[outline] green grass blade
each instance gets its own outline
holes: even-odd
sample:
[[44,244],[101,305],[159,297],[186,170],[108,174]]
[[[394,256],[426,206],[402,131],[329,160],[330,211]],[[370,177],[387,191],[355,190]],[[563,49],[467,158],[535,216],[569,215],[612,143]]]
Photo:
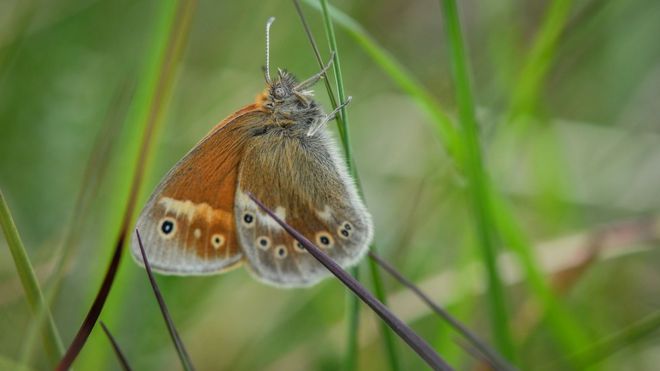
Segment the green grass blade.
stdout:
[[[347,370],[353,370],[357,369],[358,349],[359,313],[359,299],[353,295],[347,294],[346,298],[347,302],[348,318],[347,348],[344,369]],[[333,25],[328,13],[326,0],[321,0],[324,22],[327,38],[330,48],[333,52],[333,69],[336,79],[336,87],[338,92],[339,106],[346,102],[346,98],[341,71],[341,64]],[[351,175],[355,180],[356,170],[352,158],[352,149],[350,143],[350,136],[347,131],[348,119],[345,106],[340,109],[341,119],[338,123],[342,143],[346,159],[347,166]],[[357,279],[359,279],[359,267],[351,268],[351,274]]]
[[651,335],[656,333],[660,327],[660,311],[656,311],[631,325],[603,339],[582,353],[577,355],[582,362],[584,367],[589,367],[603,360],[626,347],[630,347],[646,339]]
[[[135,213],[138,200],[153,159],[154,145],[158,140],[164,122],[163,117],[168,105],[182,51],[186,43],[190,21],[195,8],[196,1],[158,2],[152,31],[149,36],[144,56],[144,62],[129,111],[126,117],[123,151],[120,161],[125,173],[133,176],[123,176],[115,186],[118,201],[127,206],[122,213],[115,216],[120,222],[119,229],[129,231]],[[113,291],[113,300],[104,308],[104,318],[107,323],[121,322],[117,318],[122,316],[122,300],[130,286],[130,271],[124,271],[116,280]],[[85,351],[77,361],[81,369],[102,369],[107,362],[106,358],[108,354],[105,342],[87,342]]]
[[19,234],[3,194],[0,189],[0,222],[17,271],[28,301],[34,315],[39,317],[40,313],[45,313],[43,326],[41,326],[42,335],[46,352],[53,366],[58,362],[64,350],[60,337],[49,309],[47,308],[46,303],[35,273]]
[[[435,124],[433,128],[439,137],[447,151],[453,155],[457,155],[458,137],[452,121],[433,96],[415,77],[372,37],[361,25],[344,13],[331,6],[327,6],[330,17],[354,39],[384,72],[430,116]],[[309,5],[318,11],[322,11],[321,5],[313,0],[303,0]]]
[[494,243],[492,213],[489,209],[488,182],[488,176],[482,162],[474,104],[468,73],[468,69],[463,42],[460,23],[455,1],[451,0],[442,0],[441,5],[447,40],[450,50],[452,72],[454,79],[462,131],[465,156],[464,166],[469,183],[469,188],[479,242],[482,249],[482,258],[487,271],[488,283],[488,295],[490,319],[497,347],[505,358],[513,361],[515,352],[510,328],[504,286],[497,268],[497,252]]
[[[336,79],[336,85],[339,101],[339,105],[343,105],[347,99],[342,76],[341,63],[334,30],[334,27],[329,14],[327,0],[321,0],[323,18],[327,37],[330,48],[334,53],[332,66]],[[352,176],[355,177],[356,172],[352,162],[352,148],[350,142],[350,136],[347,131],[348,123],[348,118],[345,105],[340,110],[342,121],[341,119],[340,123],[343,134],[341,138],[347,161],[347,165]]]
[[543,23],[536,37],[531,50],[525,61],[521,72],[514,89],[508,114],[506,116],[508,122],[514,121],[521,115],[529,114],[535,110],[539,95],[539,91],[553,59],[555,47],[558,39],[566,25],[573,1],[571,0],[559,0],[550,2],[549,8],[546,13]]
[[[359,317],[359,300],[353,295],[348,295],[347,300],[349,317],[348,322],[349,327],[345,370],[356,369],[357,361]],[[328,9],[327,0],[322,0],[322,13],[329,45],[334,54],[333,68],[335,74],[339,101],[338,104],[342,104],[347,99],[343,82],[340,61],[333,24]],[[348,127],[348,119],[345,106],[341,110],[341,120],[338,120],[339,131],[346,159],[347,166],[358,187],[359,192],[363,196],[362,188],[357,169],[354,163]],[[396,371],[400,369],[398,355],[392,331],[385,323],[380,323],[385,349],[391,370]],[[386,296],[380,273],[374,262],[369,260],[369,268],[376,297],[386,305]],[[359,271],[357,267],[351,271],[357,280]],[[332,97],[332,92],[328,85],[328,92]],[[310,39],[314,45],[313,39],[310,31]],[[376,246],[370,246],[370,249],[374,250]]]

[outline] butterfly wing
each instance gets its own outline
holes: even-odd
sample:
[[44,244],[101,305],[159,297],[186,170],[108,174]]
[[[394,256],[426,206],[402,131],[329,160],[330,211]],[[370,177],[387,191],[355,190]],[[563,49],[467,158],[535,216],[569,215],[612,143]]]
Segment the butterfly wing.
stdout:
[[[233,210],[239,163],[245,146],[256,124],[263,121],[264,115],[256,105],[250,105],[222,121],[170,170],[157,187],[139,217],[137,224],[150,265],[156,271],[167,274],[191,275],[217,273],[240,265],[242,255],[235,229]],[[132,255],[142,265],[142,257],[135,235],[132,241]]]
[[260,280],[277,286],[290,287],[309,286],[329,275],[328,271],[270,217],[259,210],[257,206],[246,194],[251,193],[323,250],[340,265],[345,267],[356,264],[367,250],[372,238],[372,225],[371,218],[359,197],[333,142],[325,131],[303,138],[285,135],[274,130],[266,134],[252,138],[246,146],[239,170],[238,188],[236,193],[235,212],[238,235],[250,270]]

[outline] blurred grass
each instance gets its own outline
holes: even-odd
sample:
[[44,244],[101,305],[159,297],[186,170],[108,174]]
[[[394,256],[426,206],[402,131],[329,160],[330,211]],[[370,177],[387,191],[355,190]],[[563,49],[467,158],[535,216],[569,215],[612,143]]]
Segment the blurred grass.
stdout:
[[[45,350],[49,357],[52,365],[56,364],[63,352],[62,342],[52,316],[40,287],[39,283],[10,211],[2,191],[0,189],[0,222],[18,274],[20,278],[26,298],[30,305],[34,317],[38,322]],[[41,313],[45,313],[43,321],[39,320],[41,316]]]
[[[518,251],[516,262],[502,271],[510,304],[512,321],[519,322],[517,308],[533,299],[546,314],[524,339],[515,338],[521,369],[570,368],[582,361],[570,359],[571,349],[590,349],[594,341],[618,333],[658,310],[658,242],[644,241],[628,247],[637,253],[608,255],[590,266],[570,291],[556,297],[547,282],[548,257],[537,249],[538,242],[587,231],[603,223],[644,215],[657,215],[660,210],[657,195],[660,136],[657,130],[660,54],[655,35],[660,31],[660,7],[653,1],[610,2],[592,12],[594,1],[572,1],[533,3],[517,1],[459,5],[486,167],[491,174],[492,207],[501,245]],[[463,162],[447,158],[438,145],[438,137],[448,153],[460,158],[461,143],[452,112],[459,112],[449,73],[450,57],[442,41],[437,3],[356,3],[334,0],[341,14],[329,7],[337,28],[336,41],[340,45],[343,77],[354,100],[350,109],[352,149],[375,222],[378,250],[415,282],[429,282],[428,293],[447,300],[450,310],[482,336],[489,333],[486,297],[467,282],[481,283],[481,273],[468,273],[457,287],[433,279],[481,259],[465,250],[477,247],[463,180],[449,169]],[[2,76],[0,83],[0,181],[40,282],[51,285],[53,247],[65,235],[90,150],[114,94],[128,76],[141,76],[159,3],[150,0],[89,3],[72,0],[54,3],[23,3],[17,13],[12,2],[0,3],[0,45]],[[244,271],[208,278],[159,278],[184,341],[199,369],[335,369],[343,366],[346,322],[343,289],[327,282],[308,290],[280,291],[254,283]],[[190,42],[182,54],[180,75],[165,106],[156,152],[145,180],[150,186],[216,122],[250,101],[262,87],[263,23],[272,14],[279,19],[272,41],[273,63],[286,67],[300,77],[317,72],[289,2],[259,3],[250,0],[238,3],[200,2],[191,22]],[[88,303],[102,272],[111,245],[127,194],[127,162],[140,140],[124,128],[86,219],[81,222],[79,247],[53,308],[53,316],[65,339],[78,326],[83,306],[72,308],[69,303]],[[104,316],[120,344],[134,357],[135,369],[175,369],[176,363],[159,318],[139,270],[126,258]],[[24,333],[32,318],[7,249],[0,248],[0,331],[5,334]],[[636,338],[622,337],[592,365],[604,369],[655,370],[657,346],[652,333]],[[363,310],[357,368],[387,369],[388,357]],[[402,294],[383,282],[393,308],[428,340],[441,336],[435,316],[415,313],[418,304],[391,300]],[[77,368],[110,369],[115,366],[107,340],[94,332]],[[506,120],[518,84],[530,84],[530,109],[522,109],[529,131],[517,132]],[[474,361],[448,336],[438,342],[443,354],[452,349],[451,363],[473,369]],[[0,363],[14,364],[22,346],[7,334],[0,337]],[[540,39],[551,52],[538,53],[541,70],[525,72]],[[400,352],[401,369],[421,368],[414,356]],[[47,370],[47,356],[37,353],[28,366]],[[310,27],[323,33],[323,19],[310,12]],[[412,207],[421,179],[429,179],[416,207]],[[527,72],[535,79],[518,82]]]
[[482,162],[481,146],[478,127],[475,116],[475,110],[469,73],[463,43],[463,39],[459,17],[455,1],[450,0],[441,0],[442,14],[445,27],[445,32],[450,51],[452,72],[459,110],[459,118],[461,123],[462,143],[465,152],[463,166],[466,172],[478,238],[482,253],[482,258],[487,271],[490,321],[498,350],[510,361],[515,362],[516,358],[514,345],[510,329],[507,301],[502,281],[497,265],[497,250],[494,243],[492,212],[488,198],[488,176]]

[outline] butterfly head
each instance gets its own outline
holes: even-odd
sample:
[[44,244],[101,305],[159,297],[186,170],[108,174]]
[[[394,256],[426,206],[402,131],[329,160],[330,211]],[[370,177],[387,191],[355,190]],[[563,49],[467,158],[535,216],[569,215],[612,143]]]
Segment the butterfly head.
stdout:
[[293,125],[300,128],[304,132],[312,123],[317,122],[323,117],[323,113],[320,107],[313,99],[313,91],[306,88],[310,86],[299,83],[293,75],[282,69],[278,69],[277,77],[267,84],[266,89],[261,98],[261,104],[263,108],[274,116],[274,122],[281,126],[290,127]]

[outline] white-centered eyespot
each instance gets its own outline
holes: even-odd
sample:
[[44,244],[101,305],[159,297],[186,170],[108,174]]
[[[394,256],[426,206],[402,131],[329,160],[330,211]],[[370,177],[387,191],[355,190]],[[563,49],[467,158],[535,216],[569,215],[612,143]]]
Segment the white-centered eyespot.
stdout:
[[275,257],[279,259],[284,259],[288,254],[288,252],[285,246],[283,245],[278,245],[275,249]]
[[352,224],[348,222],[344,222],[338,227],[337,232],[338,236],[343,239],[347,239],[351,236],[353,232],[353,228]]
[[265,236],[262,236],[257,238],[256,243],[259,248],[263,250],[267,250],[270,246],[271,242],[269,238]]
[[255,215],[250,212],[245,212],[242,217],[241,220],[242,224],[246,227],[252,227],[255,223]]
[[218,249],[224,244],[225,240],[224,236],[221,234],[213,234],[211,238],[211,243],[214,248],[214,249]]
[[166,216],[159,221],[157,225],[157,229],[161,237],[165,239],[171,239],[176,233],[177,228],[177,224],[176,219],[172,217]]
[[319,247],[324,248],[329,248],[333,247],[334,243],[334,240],[330,233],[324,231],[322,232],[317,232],[315,240]]
[[295,240],[293,242],[293,246],[296,251],[301,252],[307,252],[307,251],[299,241]]

